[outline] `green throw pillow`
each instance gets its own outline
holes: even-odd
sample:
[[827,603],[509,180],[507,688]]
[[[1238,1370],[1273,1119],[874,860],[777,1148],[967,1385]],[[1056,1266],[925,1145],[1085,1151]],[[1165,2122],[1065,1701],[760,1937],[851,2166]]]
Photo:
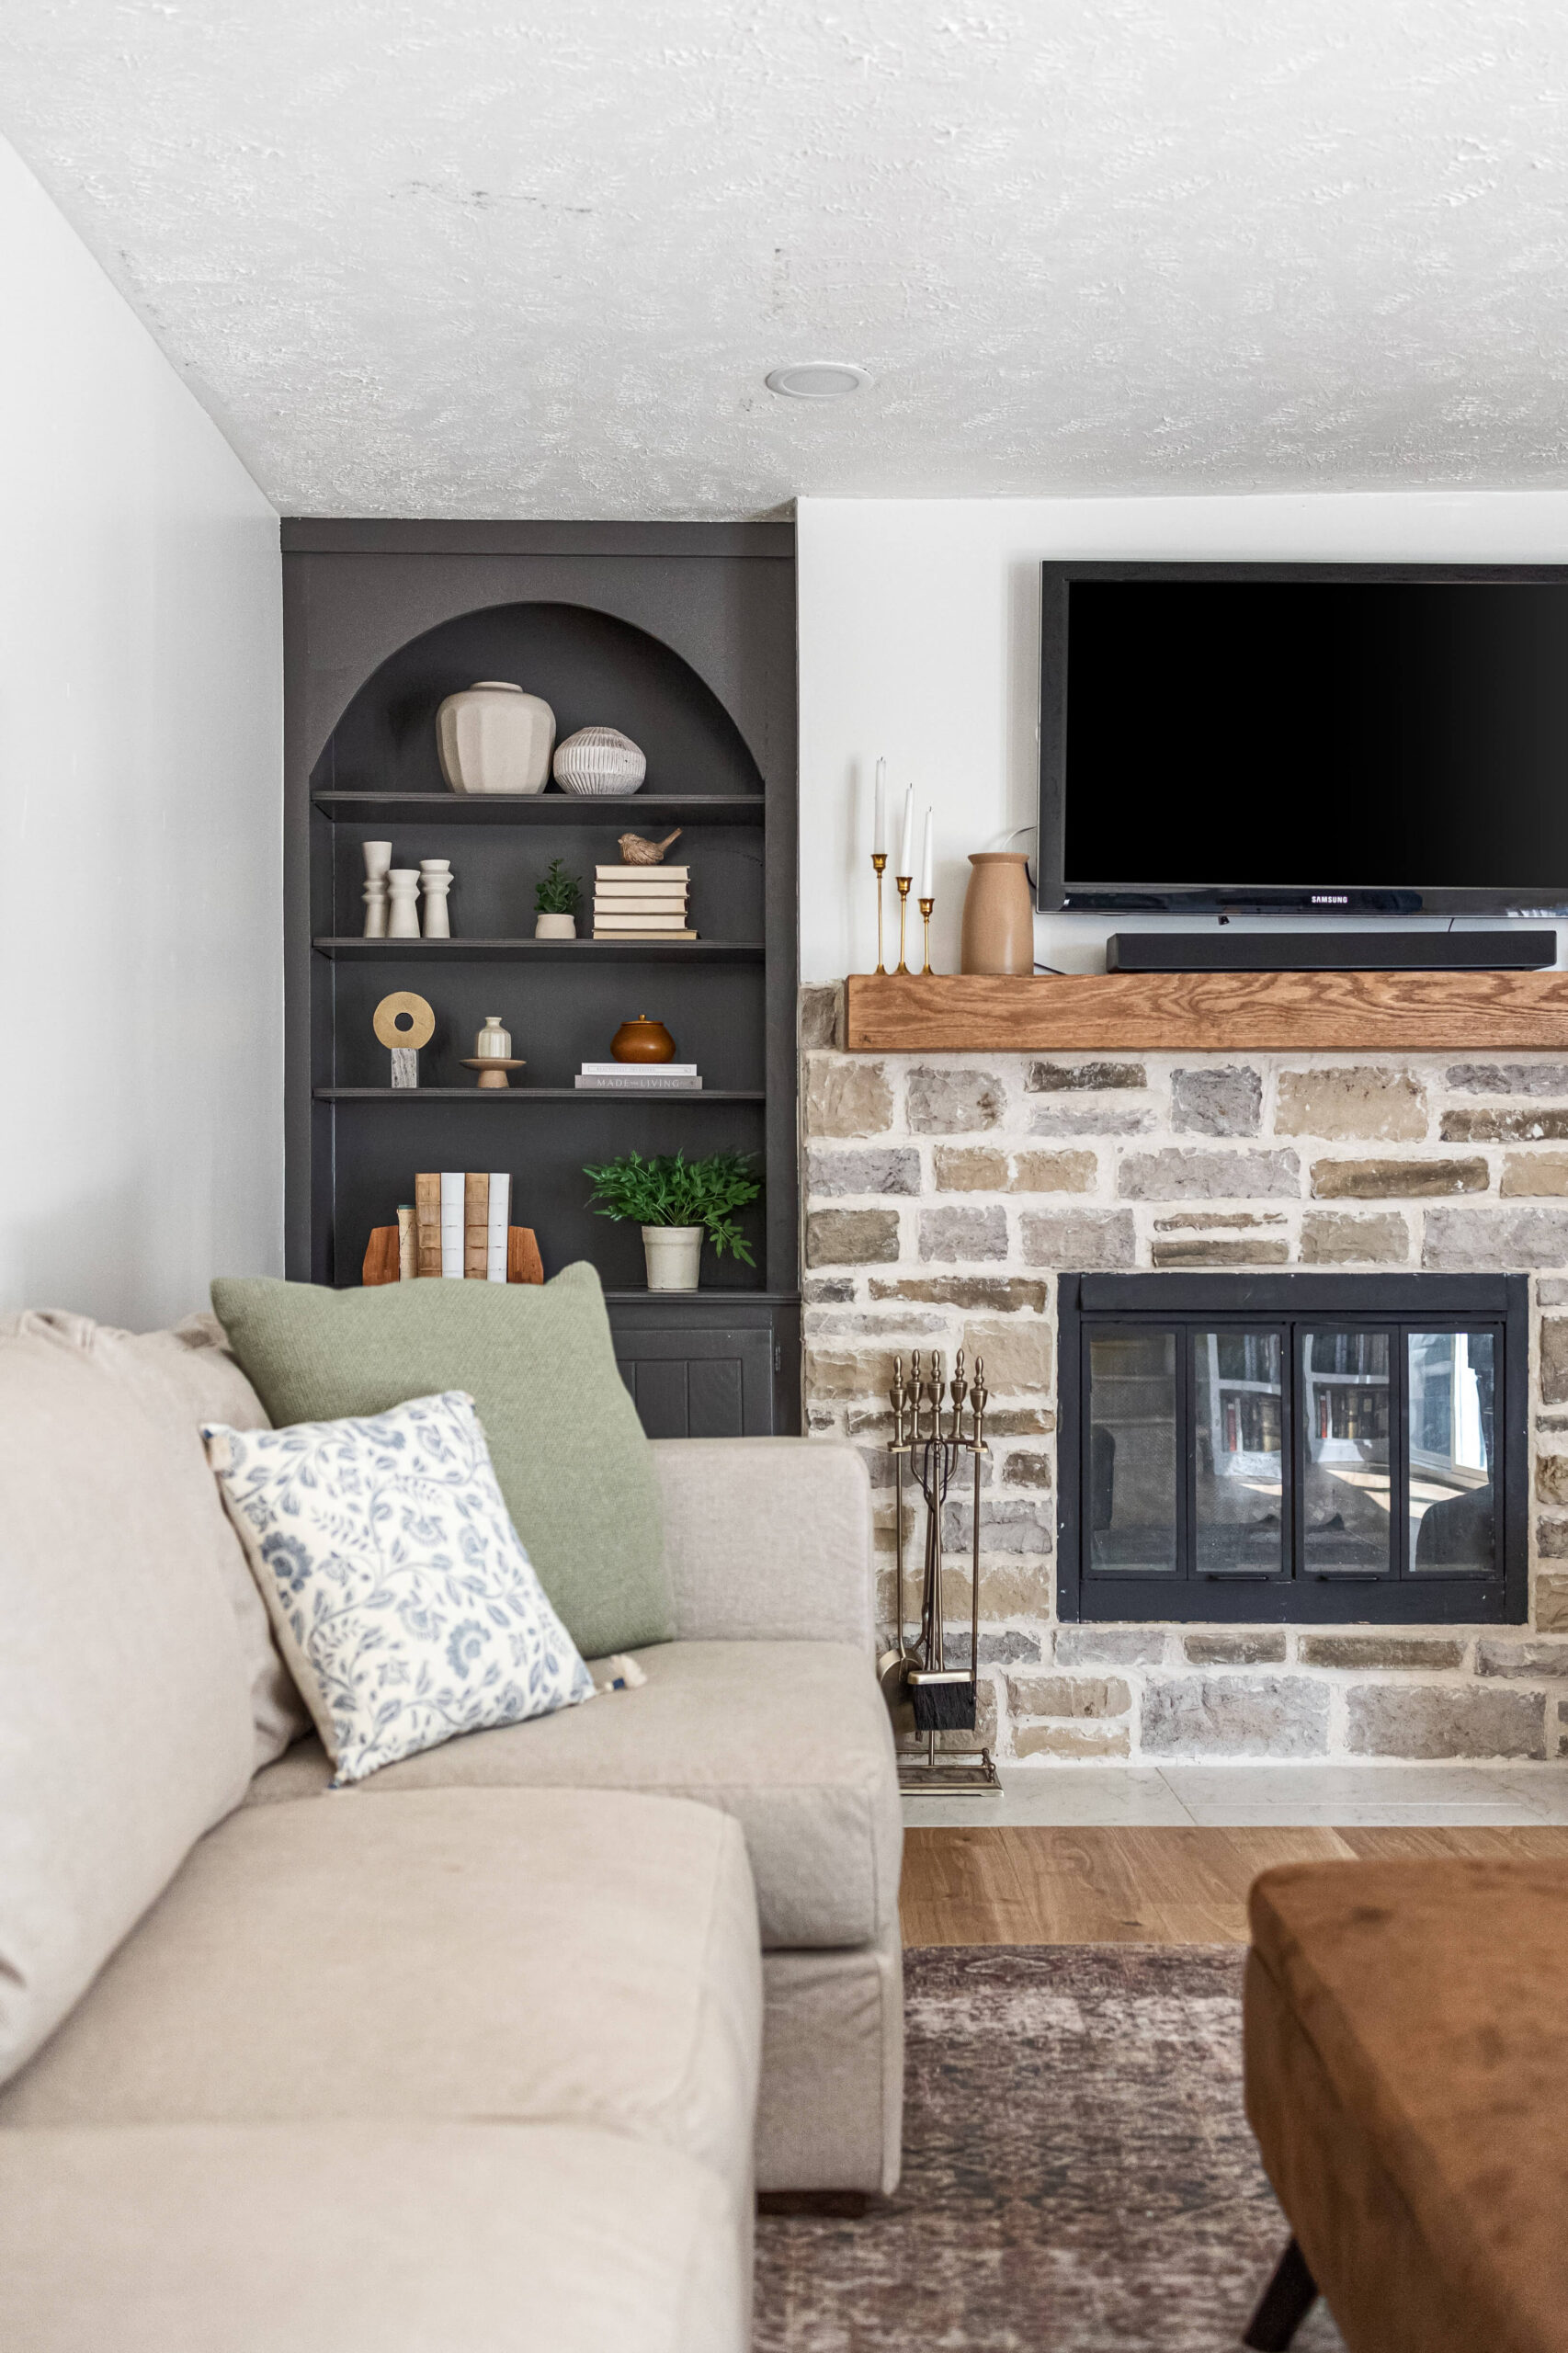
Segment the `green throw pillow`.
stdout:
[[461,1389],[473,1396],[509,1515],[555,1609],[584,1656],[592,1658],[674,1638],[673,1596],[664,1557],[659,1489],[652,1450],[618,1369],[597,1274],[578,1262],[542,1286],[430,1279],[341,1290],[268,1279],[218,1279],[211,1285],[212,1304],[238,1359],[276,1426],[379,1414],[411,1399]]

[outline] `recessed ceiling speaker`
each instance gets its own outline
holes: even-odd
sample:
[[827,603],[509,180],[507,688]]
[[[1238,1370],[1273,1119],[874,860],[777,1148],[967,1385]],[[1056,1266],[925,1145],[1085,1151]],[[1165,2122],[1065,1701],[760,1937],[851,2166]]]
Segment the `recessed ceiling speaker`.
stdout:
[[772,370],[765,378],[766,386],[776,394],[806,401],[826,401],[841,398],[858,390],[868,380],[866,371],[853,363],[822,360],[790,364]]

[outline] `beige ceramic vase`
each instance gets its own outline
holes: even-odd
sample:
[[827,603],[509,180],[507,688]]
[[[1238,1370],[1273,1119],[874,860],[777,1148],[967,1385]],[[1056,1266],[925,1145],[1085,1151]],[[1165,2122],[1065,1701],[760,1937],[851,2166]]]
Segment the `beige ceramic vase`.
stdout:
[[443,700],[437,713],[437,749],[442,773],[449,789],[463,794],[535,794],[542,791],[549,780],[555,732],[555,716],[550,704],[507,681],[482,681]]
[[1025,854],[1005,852],[971,854],[971,875],[965,896],[961,938],[960,970],[965,974],[1032,974],[1034,960],[1033,912]]

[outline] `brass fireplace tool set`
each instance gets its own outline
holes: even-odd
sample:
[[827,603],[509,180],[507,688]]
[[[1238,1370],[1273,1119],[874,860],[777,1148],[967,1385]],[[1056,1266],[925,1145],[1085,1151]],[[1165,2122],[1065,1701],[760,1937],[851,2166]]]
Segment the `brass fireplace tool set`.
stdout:
[[[946,1388],[942,1356],[933,1350],[924,1377],[920,1351],[913,1353],[909,1383],[904,1382],[902,1357],[896,1357],[889,1396],[894,1427],[888,1449],[894,1461],[897,1526],[897,1646],[880,1660],[881,1681],[897,1729],[926,1735],[926,1756],[900,1757],[900,1787],[912,1791],[988,1791],[1001,1787],[989,1750],[937,1755],[938,1733],[974,1731],[977,1720],[982,1459],[988,1453],[983,1426],[987,1398],[982,1358],[974,1359],[972,1381],[966,1376],[964,1353],[959,1350]],[[967,1455],[972,1474],[972,1535],[970,1661],[967,1668],[949,1668],[946,1664],[941,1570],[943,1506]],[[923,1576],[918,1634],[913,1643],[906,1632],[904,1537],[905,1463],[926,1506]]]

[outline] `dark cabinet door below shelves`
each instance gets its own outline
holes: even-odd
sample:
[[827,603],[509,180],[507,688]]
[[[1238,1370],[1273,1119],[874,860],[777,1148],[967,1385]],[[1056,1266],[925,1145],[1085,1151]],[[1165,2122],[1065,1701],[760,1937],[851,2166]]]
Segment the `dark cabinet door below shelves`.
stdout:
[[747,1301],[743,1292],[732,1303],[710,1298],[672,1308],[649,1297],[609,1302],[616,1360],[651,1438],[733,1438],[793,1434],[799,1427],[799,1311],[796,1303]]

